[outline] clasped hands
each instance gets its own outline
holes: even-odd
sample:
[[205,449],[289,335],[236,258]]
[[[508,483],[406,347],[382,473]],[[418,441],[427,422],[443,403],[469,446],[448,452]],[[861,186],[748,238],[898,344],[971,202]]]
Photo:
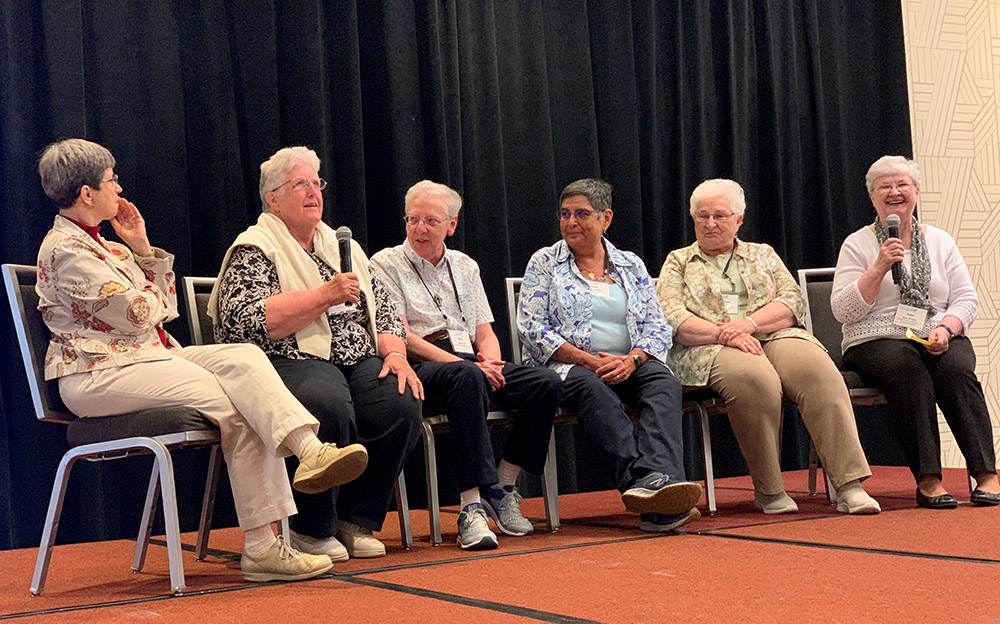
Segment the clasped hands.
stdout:
[[601,377],[602,381],[609,385],[616,385],[625,381],[635,372],[636,366],[631,356],[627,355],[616,355],[603,352],[599,352],[594,358],[589,368]]
[[715,323],[719,331],[716,343],[726,346],[737,348],[747,353],[755,355],[763,355],[763,350],[762,345],[753,335],[755,329],[753,323],[744,318],[722,323]]
[[502,371],[505,363],[503,360],[495,359],[490,359],[481,352],[477,353],[477,360],[476,364],[482,371],[486,377],[493,391],[497,390],[504,387],[506,382]]

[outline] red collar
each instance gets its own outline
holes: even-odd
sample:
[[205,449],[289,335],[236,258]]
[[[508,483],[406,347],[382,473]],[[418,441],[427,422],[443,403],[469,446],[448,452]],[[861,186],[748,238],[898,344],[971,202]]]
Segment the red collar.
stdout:
[[64,217],[83,230],[97,242],[103,248],[108,249],[100,237],[100,225],[92,226],[87,225],[68,217]]

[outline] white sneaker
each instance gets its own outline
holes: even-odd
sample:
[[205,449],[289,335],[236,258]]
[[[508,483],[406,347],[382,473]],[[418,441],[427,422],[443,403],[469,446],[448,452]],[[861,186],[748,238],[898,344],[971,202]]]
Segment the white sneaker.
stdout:
[[836,507],[838,512],[856,515],[870,515],[880,513],[881,509],[877,501],[870,496],[856,480],[841,487],[837,492],[836,499],[837,503]]
[[253,557],[244,551],[241,558],[241,571],[245,580],[253,582],[285,581],[302,580],[314,577],[324,573],[332,568],[332,562],[328,556],[303,553],[292,548],[282,537],[278,537],[265,553],[259,557]]
[[342,543],[351,558],[372,558],[386,556],[385,545],[373,537],[371,530],[349,522],[338,521],[336,535]]
[[349,557],[349,552],[339,540],[334,536],[326,538],[316,538],[289,530],[289,542],[292,547],[300,551],[314,555],[328,555],[333,563],[337,563],[347,561]]
[[488,529],[487,514],[484,506],[479,502],[467,504],[460,512],[458,522],[459,533],[457,543],[464,550],[483,550],[494,549],[498,547],[496,535]]
[[779,514],[794,513],[798,512],[797,504],[783,491],[777,494],[767,495],[761,493],[755,490],[754,499],[755,506],[766,514]]

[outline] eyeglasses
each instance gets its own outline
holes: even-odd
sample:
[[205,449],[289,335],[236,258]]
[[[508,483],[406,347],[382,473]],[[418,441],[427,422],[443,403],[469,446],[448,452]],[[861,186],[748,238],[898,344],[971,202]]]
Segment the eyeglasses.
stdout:
[[700,223],[707,223],[709,219],[713,219],[717,222],[727,220],[735,214],[734,212],[725,213],[726,212],[721,212],[710,213],[699,212],[695,214],[695,220]]
[[102,180],[101,181],[102,184],[108,182],[113,182],[117,185],[119,185],[119,178],[118,174],[113,174],[110,178]]
[[311,181],[304,178],[293,178],[270,190],[270,192],[276,191],[287,184],[291,184],[294,191],[299,191],[306,192],[311,186],[321,192],[327,187],[327,181],[321,178],[317,178]]
[[447,221],[432,216],[423,218],[418,217],[411,215],[407,215],[402,218],[406,224],[410,226],[416,226],[422,222],[429,228],[433,228]]
[[559,220],[568,220],[571,216],[575,217],[578,221],[586,220],[592,215],[596,214],[601,211],[585,209],[580,208],[575,210],[561,209],[557,211],[556,215]]
[[876,189],[881,192],[891,192],[895,188],[901,190],[905,190],[911,188],[912,184],[906,181],[901,181],[896,183],[888,182],[881,183],[877,185]]

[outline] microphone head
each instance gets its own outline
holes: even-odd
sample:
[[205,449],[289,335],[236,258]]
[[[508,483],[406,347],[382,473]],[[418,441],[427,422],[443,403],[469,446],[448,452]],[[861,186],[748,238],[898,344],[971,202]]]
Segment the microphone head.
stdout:
[[[352,232],[350,228],[346,226],[341,226],[336,230],[335,235],[338,241],[346,241],[352,239]],[[898,217],[896,217],[897,221],[898,223]]]
[[[886,217],[886,223],[887,227],[899,227],[901,221],[899,216],[895,214],[891,214]],[[339,229],[338,231],[338,238],[339,236]]]

